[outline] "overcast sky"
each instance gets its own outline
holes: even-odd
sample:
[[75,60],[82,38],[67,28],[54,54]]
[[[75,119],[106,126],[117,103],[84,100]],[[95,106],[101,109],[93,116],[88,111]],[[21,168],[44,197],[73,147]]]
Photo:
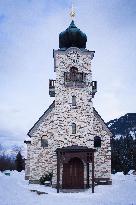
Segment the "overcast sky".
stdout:
[[[49,98],[48,89],[48,78],[55,79],[53,64],[53,59],[52,55],[53,49],[58,49],[59,41],[58,42],[59,33],[67,28],[71,21],[69,16],[69,12],[71,5],[71,0],[0,0],[0,143],[10,143],[23,142],[28,131],[48,107],[54,98]],[[75,19],[75,23],[82,31],[86,33],[88,38],[87,49],[96,51],[92,64],[93,76],[93,80],[98,80],[98,90],[94,100],[94,106],[105,121],[108,121],[130,112],[136,112],[136,79],[136,0],[75,0],[75,5],[77,14]]]

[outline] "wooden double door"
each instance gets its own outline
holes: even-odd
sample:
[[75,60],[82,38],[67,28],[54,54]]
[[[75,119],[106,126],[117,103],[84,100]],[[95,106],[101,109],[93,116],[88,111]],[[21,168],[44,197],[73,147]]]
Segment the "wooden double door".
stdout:
[[78,158],[72,158],[68,163],[64,164],[63,165],[63,169],[62,184],[62,188],[67,189],[83,189],[84,187],[84,166],[82,161]]

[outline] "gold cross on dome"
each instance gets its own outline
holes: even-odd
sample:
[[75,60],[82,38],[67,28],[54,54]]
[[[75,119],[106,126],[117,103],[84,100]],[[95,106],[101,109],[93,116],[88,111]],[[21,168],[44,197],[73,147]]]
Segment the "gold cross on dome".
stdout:
[[72,19],[73,20],[76,15],[76,13],[74,9],[74,5],[72,1],[72,7],[71,8],[70,15]]

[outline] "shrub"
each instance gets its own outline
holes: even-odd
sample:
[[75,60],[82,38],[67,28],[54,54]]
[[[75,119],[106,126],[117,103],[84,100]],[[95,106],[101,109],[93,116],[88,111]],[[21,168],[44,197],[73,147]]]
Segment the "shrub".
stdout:
[[45,181],[51,181],[52,179],[53,174],[51,173],[46,174],[42,175],[42,176],[39,181],[40,181],[40,184],[44,185],[45,183]]

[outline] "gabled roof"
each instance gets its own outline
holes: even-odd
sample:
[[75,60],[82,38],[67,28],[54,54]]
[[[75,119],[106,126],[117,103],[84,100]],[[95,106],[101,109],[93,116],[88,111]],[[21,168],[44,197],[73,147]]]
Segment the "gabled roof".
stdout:
[[27,135],[30,137],[31,137],[33,133],[43,121],[53,109],[54,107],[55,109],[55,99],[53,102],[49,107],[44,113],[33,126],[29,131]]
[[97,150],[95,149],[86,147],[88,146],[83,146],[73,145],[71,146],[70,146],[59,148],[56,149],[56,152],[60,151],[69,152],[94,152]]
[[110,136],[112,137],[113,134],[111,132],[106,124],[102,118],[98,113],[94,107],[93,108],[93,112],[95,117],[100,121],[103,126],[103,129],[107,131]]
[[[53,102],[49,107],[44,113],[33,126],[29,131],[28,134],[29,137],[31,137],[33,133],[43,121],[53,109],[54,107],[55,109],[55,99]],[[101,123],[103,127],[103,129],[107,131],[110,136],[112,136],[112,134],[107,126],[104,121],[98,113],[94,107],[93,106],[93,111],[94,115]]]

